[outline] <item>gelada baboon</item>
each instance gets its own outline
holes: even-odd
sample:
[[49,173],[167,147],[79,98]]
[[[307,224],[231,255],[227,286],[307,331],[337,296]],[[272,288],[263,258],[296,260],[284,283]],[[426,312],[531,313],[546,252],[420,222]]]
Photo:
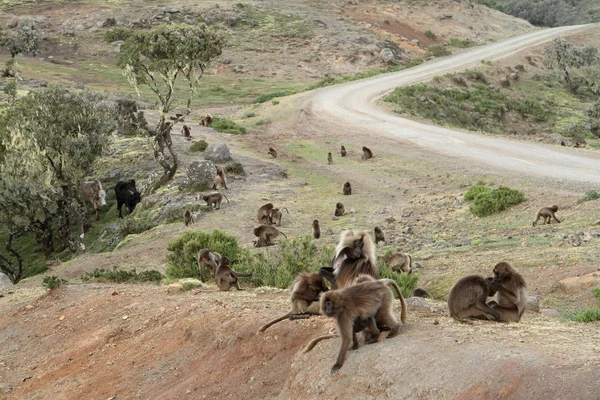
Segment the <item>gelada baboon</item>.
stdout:
[[272,203],[267,203],[260,207],[257,213],[257,219],[260,224],[270,224],[271,222],[270,217],[270,213],[274,206]]
[[342,340],[337,359],[331,370],[334,374],[343,366],[350,343],[355,340],[354,324],[357,319],[367,322],[367,329],[372,336],[378,334],[378,330],[374,320],[381,320],[391,328],[387,338],[397,336],[399,329],[399,324],[393,313],[393,296],[386,283],[378,280],[358,283],[340,290],[333,290],[321,294],[320,309],[322,314],[336,319],[338,330]]
[[393,270],[394,272],[411,274],[413,271],[413,265],[411,256],[406,253],[393,253],[390,257],[389,261],[387,263],[387,267]]
[[329,152],[327,157],[327,161],[329,165],[333,164],[332,154],[333,153]]
[[401,304],[401,321],[406,324],[407,306],[404,297],[400,288],[394,280],[390,279],[377,279],[370,275],[362,274],[355,279],[354,284],[379,281],[384,283],[389,287],[393,288]]
[[277,152],[274,148],[270,147],[269,148],[268,154],[272,155],[273,158],[277,158]]
[[377,226],[374,228],[375,240],[375,244],[376,244],[381,241],[385,243],[385,239],[383,231],[378,227]]
[[492,278],[486,278],[476,275],[469,275],[459,280],[451,290],[448,299],[448,304],[450,316],[456,320],[463,323],[470,323],[467,319],[475,319],[500,320],[500,313],[487,304],[487,298],[493,296],[496,292]]
[[262,332],[274,324],[288,318],[293,319],[299,319],[307,317],[311,315],[319,315],[319,297],[320,293],[329,291],[324,278],[317,273],[302,273],[297,276],[292,285],[290,293],[291,310],[286,314],[267,323],[259,328],[259,332]]
[[373,154],[371,150],[368,148],[363,146],[362,150],[363,152],[362,160],[367,160],[373,158]]
[[550,207],[544,207],[542,208],[537,212],[535,220],[534,219],[533,223],[534,228],[538,222],[542,217],[544,221],[544,224],[548,224],[552,222],[550,221],[556,221],[554,222],[560,223],[560,221],[556,218],[555,214],[558,210],[558,206],[554,205]]
[[198,251],[197,260],[200,276],[200,280],[203,282],[207,281],[204,276],[204,269],[207,268],[212,276],[214,277],[218,265],[221,259],[221,255],[215,252],[211,252],[205,248]]
[[419,288],[415,288],[417,289],[414,289],[411,295],[411,297],[412,297],[431,298],[432,297],[425,289]]
[[345,182],[342,189],[343,191],[343,195],[351,195],[352,189],[351,191],[351,186],[350,182]]
[[347,152],[344,146],[342,144],[341,149],[341,157],[346,157],[347,153]]
[[188,210],[184,213],[184,222],[185,226],[188,226],[190,224],[195,223],[195,219],[192,213]]
[[330,268],[321,268],[319,272],[324,278],[331,282],[333,289],[340,289],[353,284],[353,281],[361,274],[370,275],[379,280],[379,273],[377,267],[375,251],[375,246],[370,236],[365,231],[359,231],[347,230],[341,233],[339,242],[336,249],[336,256]]
[[257,239],[254,243],[254,247],[258,247],[274,245],[273,241],[280,233],[287,238],[285,234],[274,227],[267,225],[259,225],[253,232]]
[[269,223],[273,225],[281,226],[282,217],[282,213],[281,210],[285,210],[288,214],[289,216],[289,212],[287,208],[284,207],[280,209],[278,208],[274,208],[270,211],[269,216]]
[[200,121],[200,125],[206,127],[210,127],[213,121],[213,118],[210,114],[205,117],[203,117]]
[[229,201],[228,199],[225,195],[218,192],[215,193],[208,194],[202,196],[203,201],[206,201],[207,205],[208,206],[212,207],[214,205],[217,210],[220,209],[223,196],[227,201],[229,205]]
[[215,180],[213,185],[213,189],[219,190],[222,188],[228,190],[226,177],[222,168],[218,166],[216,166],[216,173]]
[[320,228],[319,221],[315,219],[312,224],[312,228],[313,238],[315,239],[319,239],[321,236],[321,232]]
[[233,285],[238,291],[242,290],[246,290],[241,288],[238,282],[238,277],[252,277],[253,273],[245,273],[247,274],[238,273],[229,267],[229,259],[224,255],[220,260],[217,268],[215,274],[215,281],[217,285],[221,291],[228,291]]
[[493,282],[499,285],[495,288],[497,292],[494,300],[487,304],[496,311],[500,313],[500,321],[505,322],[519,322],[526,308],[527,300],[526,284],[522,276],[507,262],[500,262],[493,268],[494,277]]
[[191,137],[191,132],[188,126],[184,124],[182,128],[181,133],[184,137],[189,138]]
[[335,215],[337,217],[339,217],[344,215],[345,213],[345,209],[343,204],[339,202],[336,204]]

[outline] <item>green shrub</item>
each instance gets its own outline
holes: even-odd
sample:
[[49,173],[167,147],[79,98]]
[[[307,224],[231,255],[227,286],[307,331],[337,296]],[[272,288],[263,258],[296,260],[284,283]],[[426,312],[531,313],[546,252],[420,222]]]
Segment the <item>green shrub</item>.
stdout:
[[578,200],[578,203],[582,203],[588,201],[599,199],[600,199],[600,193],[599,193],[596,191],[590,191],[586,192],[584,197]]
[[63,283],[67,283],[67,281],[61,278],[51,275],[53,276],[48,276],[43,279],[43,281],[42,286],[47,289],[50,290],[59,288]]
[[428,48],[428,56],[439,57],[447,56],[451,54],[451,52],[443,45],[435,44],[437,45],[433,45]]
[[456,38],[451,38],[449,43],[451,47],[462,48],[467,48],[473,46],[473,42],[468,39],[461,40]]
[[433,32],[430,30],[426,30],[424,33],[426,37],[431,38],[429,39],[435,40],[437,37],[437,35]]
[[240,126],[233,121],[228,119],[214,118],[213,121],[212,126],[216,131],[225,133],[236,134],[246,134],[246,128]]
[[225,165],[224,170],[227,174],[231,174],[241,176],[245,176],[246,174],[242,164],[238,162],[232,161],[230,161]]
[[277,100],[272,100],[272,105],[277,105],[281,103]]
[[151,229],[157,226],[157,223],[153,221],[151,216],[148,211],[141,211],[141,212],[125,217],[127,218],[120,219],[118,223],[122,232],[125,236],[131,234],[139,234]]
[[202,152],[208,147],[208,143],[204,140],[200,140],[200,141],[193,143],[190,147],[190,151],[193,152]]
[[265,94],[258,97],[253,103],[258,104],[266,102],[278,97],[284,97],[294,93],[284,92],[273,92],[271,93]]
[[517,190],[504,186],[499,186],[498,188],[487,190],[478,189],[480,192],[474,196],[473,203],[470,208],[472,214],[479,217],[483,217],[504,211],[506,209],[514,205],[521,203],[524,199],[524,194]]
[[483,185],[477,184],[469,189],[464,195],[464,200],[469,201],[470,201],[474,200],[477,195],[481,193],[491,191],[491,188],[488,187]]
[[249,112],[245,114],[246,118],[251,118],[256,117],[256,113],[254,112]]
[[124,28],[117,27],[109,30],[106,33],[105,31],[104,40],[109,43],[112,43],[116,41],[124,41],[128,39],[132,34],[133,33],[131,30]]
[[596,308],[588,308],[580,312],[575,315],[574,319],[579,322],[589,322],[600,321],[600,287],[595,287],[597,288],[592,289],[592,295],[597,299],[598,303]]
[[378,263],[379,267],[380,277],[383,279],[392,279],[397,283],[400,288],[402,293],[405,298],[409,298],[413,290],[417,287],[418,281],[418,274],[401,274],[391,270],[392,269],[387,268],[382,264]]
[[150,270],[139,272],[139,273],[134,269],[128,271],[120,269],[116,266],[111,269],[96,268],[94,271],[86,273],[82,276],[82,281],[111,282],[119,283],[132,282],[153,282],[158,283],[165,277],[158,271],[154,270]]
[[480,71],[472,70],[467,70],[463,73],[468,79],[477,81],[484,84],[488,85],[488,81],[484,73]]

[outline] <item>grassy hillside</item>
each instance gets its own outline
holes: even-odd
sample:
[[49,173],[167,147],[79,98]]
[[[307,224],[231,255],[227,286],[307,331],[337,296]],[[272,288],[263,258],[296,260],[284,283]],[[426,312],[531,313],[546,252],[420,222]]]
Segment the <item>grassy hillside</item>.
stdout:
[[600,2],[593,0],[574,0],[570,1],[564,0],[479,0],[480,3],[501,11],[513,16],[524,19],[530,22],[534,25],[551,27],[600,22]]

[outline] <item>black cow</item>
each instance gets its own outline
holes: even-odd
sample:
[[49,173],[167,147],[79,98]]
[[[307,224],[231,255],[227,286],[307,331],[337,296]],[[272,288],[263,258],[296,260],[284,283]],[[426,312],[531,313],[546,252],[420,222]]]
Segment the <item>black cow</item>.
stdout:
[[119,214],[119,218],[123,218],[121,209],[123,204],[126,206],[130,214],[133,212],[136,206],[141,200],[140,194],[137,190],[135,184],[135,180],[132,179],[127,181],[120,181],[116,184],[115,189]]

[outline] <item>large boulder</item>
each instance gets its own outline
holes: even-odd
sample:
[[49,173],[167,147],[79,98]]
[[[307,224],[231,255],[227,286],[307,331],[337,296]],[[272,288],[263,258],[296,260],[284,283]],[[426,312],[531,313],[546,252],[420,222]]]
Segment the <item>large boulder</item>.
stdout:
[[559,282],[559,286],[564,292],[569,293],[576,293],[581,292],[591,287],[600,286],[600,272],[595,272],[579,277],[573,277],[564,279]]
[[193,162],[188,166],[187,173],[192,185],[199,190],[207,190],[211,189],[213,185],[216,172],[216,167],[214,163],[209,160],[204,161],[199,161]]
[[0,290],[9,289],[13,288],[13,284],[9,277],[5,274],[1,272],[0,273]]
[[229,150],[227,144],[210,144],[204,152],[204,158],[211,161],[215,163],[221,163],[229,161],[231,159]]

